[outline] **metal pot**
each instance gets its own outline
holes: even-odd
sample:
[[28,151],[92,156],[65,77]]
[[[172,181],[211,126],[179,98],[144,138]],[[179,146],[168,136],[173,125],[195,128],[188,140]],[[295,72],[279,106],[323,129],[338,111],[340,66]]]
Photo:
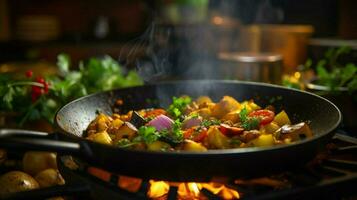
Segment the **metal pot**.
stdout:
[[281,82],[282,70],[282,57],[280,54],[270,53],[263,53],[241,52],[223,52],[218,55],[221,64],[220,69],[220,73],[223,79],[234,79],[251,81],[271,83],[279,84]]

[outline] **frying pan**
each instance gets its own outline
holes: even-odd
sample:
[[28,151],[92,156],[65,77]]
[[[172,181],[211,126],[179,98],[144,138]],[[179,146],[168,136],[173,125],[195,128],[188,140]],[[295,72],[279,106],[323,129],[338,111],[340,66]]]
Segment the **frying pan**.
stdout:
[[[268,84],[249,82],[201,80],[199,81],[185,81],[165,82],[149,85],[109,91],[86,96],[73,101],[61,108],[56,115],[55,120],[57,130],[56,134],[52,134],[6,129],[0,131],[0,146],[9,148],[56,151],[60,153],[70,154],[87,162],[91,165],[103,168],[120,174],[144,178],[152,178],[165,180],[182,181],[207,180],[213,177],[245,177],[258,176],[300,166],[313,158],[318,152],[324,148],[326,143],[333,135],[341,120],[341,114],[337,107],[329,101],[311,93]],[[284,109],[289,115],[293,123],[304,121],[308,122],[315,136],[292,144],[267,147],[258,147],[218,150],[210,150],[206,152],[159,152],[128,150],[100,144],[84,139],[83,132],[91,121],[96,117],[96,113],[100,112],[110,114],[115,110],[123,112],[133,109],[156,107],[166,107],[171,103],[172,96],[188,95],[194,98],[205,94],[217,102],[223,95],[230,95],[239,101],[253,99],[260,105],[273,105],[279,110]],[[117,99],[121,99],[125,102],[122,107],[113,108]],[[49,138],[56,135],[57,139]]]

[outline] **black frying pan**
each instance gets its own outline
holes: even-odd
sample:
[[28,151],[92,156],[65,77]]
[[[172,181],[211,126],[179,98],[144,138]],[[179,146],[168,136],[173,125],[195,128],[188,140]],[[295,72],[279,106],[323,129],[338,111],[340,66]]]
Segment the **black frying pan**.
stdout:
[[[90,95],[76,100],[66,105],[57,113],[55,121],[57,126],[60,140],[43,139],[45,134],[39,134],[38,139],[30,138],[24,138],[24,136],[34,134],[24,134],[20,131],[1,130],[0,146],[30,149],[55,151],[74,155],[87,161],[92,165],[104,168],[121,174],[138,177],[181,181],[188,180],[201,180],[219,176],[240,177],[257,176],[302,165],[314,157],[318,151],[322,149],[334,133],[341,120],[341,114],[337,107],[327,100],[316,95],[305,92],[267,84],[232,81],[219,81],[205,80],[203,81],[184,81],[170,82],[116,90]],[[259,105],[266,105],[273,104],[278,110],[283,109],[288,113],[294,123],[303,121],[309,122],[314,133],[314,137],[288,145],[283,145],[271,147],[261,147],[220,150],[210,150],[204,153],[184,152],[156,152],[127,150],[99,144],[83,139],[83,133],[90,121],[96,117],[97,110],[111,115],[113,108],[114,102],[119,98],[124,100],[124,107],[117,108],[124,112],[130,109],[137,109],[156,106],[167,107],[171,101],[172,96],[188,95],[195,97],[202,95],[208,95],[216,101],[225,95],[231,95],[240,101],[253,98]],[[67,139],[71,142],[63,142]]]

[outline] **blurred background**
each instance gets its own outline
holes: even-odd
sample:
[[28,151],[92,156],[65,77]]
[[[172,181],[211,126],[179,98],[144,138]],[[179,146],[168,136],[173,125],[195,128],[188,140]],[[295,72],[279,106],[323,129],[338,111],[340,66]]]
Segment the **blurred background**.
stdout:
[[[357,28],[357,2],[353,0],[302,0],[298,1],[278,0],[124,0],[117,1],[111,0],[98,1],[94,0],[80,0],[76,1],[62,0],[0,0],[0,63],[17,63],[19,67],[23,62],[46,61],[53,64],[60,52],[67,52],[75,62],[93,56],[109,55],[127,66],[140,68],[140,72],[148,81],[156,76],[174,78],[178,76],[186,78],[237,78],[255,80],[254,73],[243,68],[235,74],[230,73],[235,66],[244,64],[244,59],[254,58],[273,66],[282,62],[282,71],[287,73],[295,71],[298,65],[303,64],[307,58],[318,59],[328,47],[336,47],[346,45],[356,48]],[[274,82],[276,77],[272,80],[260,77],[262,81]],[[243,55],[236,52],[250,52]]]

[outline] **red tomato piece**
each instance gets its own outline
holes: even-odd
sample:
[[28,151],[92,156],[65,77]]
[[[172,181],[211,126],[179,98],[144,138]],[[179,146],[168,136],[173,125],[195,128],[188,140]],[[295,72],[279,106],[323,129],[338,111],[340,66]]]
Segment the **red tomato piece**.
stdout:
[[192,135],[194,132],[194,128],[190,128],[190,129],[185,130],[183,134],[183,138],[185,139],[189,139]]
[[253,111],[247,116],[251,117],[255,117],[260,119],[260,125],[265,125],[273,121],[275,115],[274,112],[273,112],[269,110],[255,110],[257,111]]
[[144,117],[146,118],[151,117],[155,117],[161,115],[161,114],[164,115],[166,114],[166,111],[163,109],[154,109],[152,110],[146,111],[146,112]]
[[207,130],[202,130],[201,132],[196,135],[193,139],[193,141],[197,142],[201,142],[202,141],[206,138],[208,134],[207,135]]

